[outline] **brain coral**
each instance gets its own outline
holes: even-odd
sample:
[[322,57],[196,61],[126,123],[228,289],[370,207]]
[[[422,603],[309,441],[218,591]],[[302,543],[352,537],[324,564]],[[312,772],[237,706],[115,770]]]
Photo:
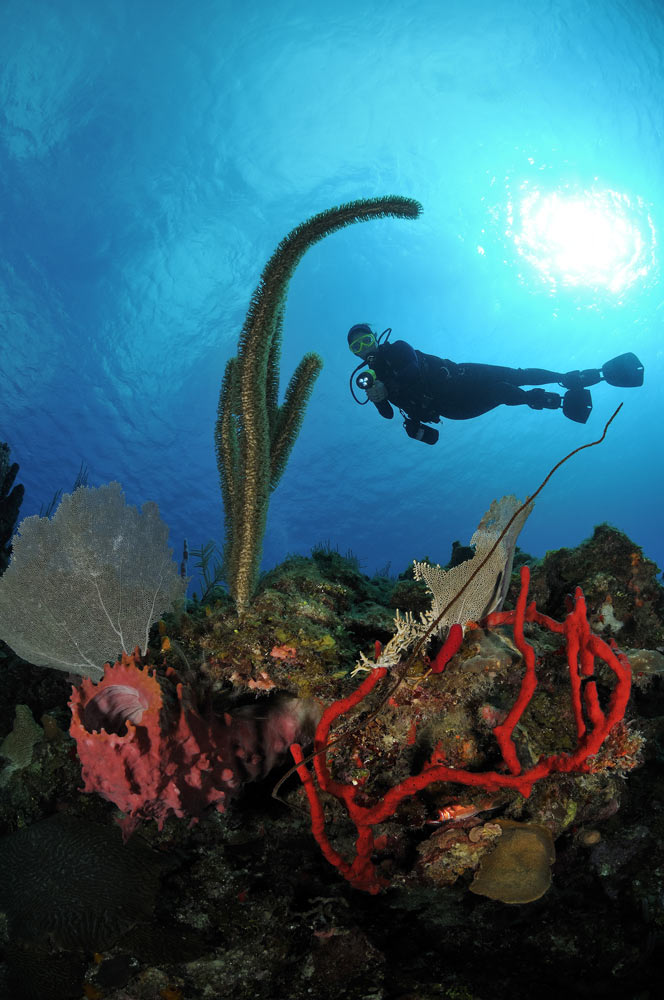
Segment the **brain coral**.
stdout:
[[118,827],[107,828],[63,815],[56,815],[0,839],[0,909],[7,914],[11,938],[21,944],[42,944],[46,941],[65,949],[103,950],[134,924],[150,919],[165,862],[137,838],[125,846]]

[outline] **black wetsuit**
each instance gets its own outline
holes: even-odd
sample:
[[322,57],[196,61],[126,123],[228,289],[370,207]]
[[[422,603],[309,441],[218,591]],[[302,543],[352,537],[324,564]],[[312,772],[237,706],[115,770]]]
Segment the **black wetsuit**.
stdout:
[[531,403],[530,394],[519,387],[523,385],[542,385],[558,382],[562,377],[562,373],[539,368],[520,369],[476,363],[457,363],[415,350],[404,340],[382,344],[368,361],[378,380],[385,384],[388,399],[375,404],[382,416],[390,419],[393,415],[392,404],[414,419],[424,423],[437,421],[439,417],[461,420],[476,417],[502,404],[510,406]]

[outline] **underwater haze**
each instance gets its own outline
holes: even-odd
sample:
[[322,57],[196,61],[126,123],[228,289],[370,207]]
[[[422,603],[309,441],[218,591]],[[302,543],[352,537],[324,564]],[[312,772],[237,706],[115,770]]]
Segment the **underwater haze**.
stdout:
[[[70,492],[83,461],[90,486],[119,480],[130,503],[157,502],[178,560],[186,537],[191,549],[223,537],[223,515],[213,438],[220,383],[263,267],[284,235],[309,216],[350,200],[396,194],[417,199],[424,209],[418,220],[379,220],[347,227],[308,250],[291,283],[283,335],[281,389],[305,351],[314,350],[325,360],[286,472],[270,503],[263,568],[322,543],[356,554],[365,572],[401,572],[414,557],[445,564],[455,538],[466,544],[494,497],[532,494],[554,463],[575,447],[597,439],[618,403],[624,403],[603,444],[575,456],[556,473],[537,501],[518,543],[532,555],[581,542],[599,522],[610,521],[664,566],[662,428],[663,387],[661,242],[664,223],[664,7],[656,0],[481,0],[272,2],[5,0],[0,13],[0,303],[1,349],[0,439],[8,442],[27,490],[21,516],[38,513],[60,488]],[[434,447],[408,438],[398,417],[390,422],[352,400],[348,379],[357,362],[347,348],[346,331],[360,321],[439,357],[520,367],[591,368],[629,350],[646,366],[643,388],[592,387],[594,409],[585,427],[556,412],[504,406],[471,421],[444,420]]]

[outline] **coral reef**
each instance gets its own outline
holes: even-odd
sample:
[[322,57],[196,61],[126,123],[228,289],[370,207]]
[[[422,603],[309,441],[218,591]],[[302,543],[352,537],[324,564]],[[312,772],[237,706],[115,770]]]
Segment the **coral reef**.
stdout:
[[[396,815],[403,801],[433,785],[452,783],[493,792],[503,789],[515,789],[522,798],[529,798],[534,784],[553,775],[603,770],[595,759],[605,741],[623,720],[631,687],[631,669],[626,657],[589,632],[584,597],[578,588],[566,619],[561,623],[537,612],[534,602],[528,605],[529,567],[522,566],[519,598],[515,612],[494,612],[485,619],[488,626],[512,624],[516,646],[524,661],[523,676],[515,698],[508,711],[496,713],[493,732],[501,756],[497,767],[471,770],[447,763],[446,746],[437,742],[430,757],[419,772],[406,777],[379,797],[370,790],[361,734],[352,741],[351,760],[344,760],[345,770],[363,768],[364,778],[342,781],[333,779],[327,760],[328,749],[338,749],[341,740],[348,743],[348,734],[329,738],[331,724],[357,706],[388,673],[385,667],[376,667],[354,693],[330,706],[323,714],[314,738],[313,762],[319,789],[342,802],[357,830],[354,860],[348,864],[331,845],[325,830],[325,816],[320,797],[305,766],[301,747],[296,744],[291,748],[299,776],[303,782],[312,814],[312,831],[324,855],[354,887],[376,893],[387,883],[377,874],[372,858],[379,846],[373,828]],[[564,637],[576,741],[574,751],[541,755],[528,768],[521,765],[515,739],[515,728],[522,723],[538,686],[535,648],[524,638],[524,622],[534,622]],[[615,674],[615,682],[605,711],[601,708],[595,666],[596,657]],[[604,765],[625,771],[636,764],[636,753],[626,754],[618,739]],[[434,671],[439,674],[459,648],[457,641],[443,646],[447,659],[439,658]],[[419,720],[412,714],[411,730],[403,745],[415,745]],[[462,734],[475,759],[478,755],[473,731]],[[413,689],[414,700],[425,694],[421,682]],[[374,746],[372,755],[380,765],[383,759]],[[389,700],[396,704],[397,687],[393,686]]]
[[[490,790],[442,780],[407,798],[376,829],[375,872],[391,886],[374,895],[357,891],[326,861],[313,837],[306,793],[295,774],[279,791],[289,808],[270,797],[276,781],[289,767],[263,765],[264,719],[281,698],[312,698],[323,706],[350,696],[360,682],[349,674],[361,654],[374,659],[376,642],[390,641],[394,610],[411,593],[414,611],[426,610],[426,588],[411,577],[367,579],[352,560],[325,548],[287,561],[263,577],[242,626],[231,600],[223,596],[164,618],[152,635],[146,659],[161,692],[160,733],[175,724],[187,699],[199,719],[249,718],[253,764],[237,759],[239,782],[223,814],[211,804],[194,826],[170,814],[161,826],[145,822],[126,846],[141,836],[165,862],[147,921],[141,915],[124,935],[106,940],[99,956],[43,941],[26,944],[0,928],[0,996],[81,996],[118,1000],[207,1000],[232,995],[238,1000],[273,1000],[274,996],[392,1000],[397,997],[522,1000],[534,994],[546,1000],[565,995],[583,1000],[588,982],[601,994],[648,997],[649,982],[664,958],[664,787],[661,765],[664,736],[664,675],[660,669],[661,587],[654,567],[620,532],[606,527],[592,545],[550,554],[539,564],[527,559],[538,613],[560,621],[566,616],[565,593],[583,586],[592,632],[628,651],[635,682],[624,719],[610,733],[583,773],[555,773],[535,782],[528,798],[512,787]],[[502,624],[466,630],[463,642],[441,670],[424,678],[445,644],[439,638],[410,665],[410,676],[381,707],[379,690],[348,720],[352,733],[328,751],[334,779],[354,787],[358,803],[369,808],[397,785],[420,773],[437,746],[447,769],[502,772],[496,733],[520,695],[524,667],[509,619]],[[58,813],[113,832],[116,804],[80,790],[80,768],[68,727],[65,675],[7,661],[4,668],[11,703],[0,738],[12,730],[15,704],[26,704],[44,731],[32,747],[32,760],[6,780],[0,805],[0,829],[7,834]],[[573,754],[579,740],[563,636],[525,619],[524,638],[535,649],[538,684],[511,735],[523,774],[550,754]],[[542,894],[530,903],[501,901],[522,884],[497,852],[510,825],[547,830],[556,852],[528,852],[528,866]],[[336,797],[322,794],[327,834],[339,856],[352,859],[357,831]],[[71,851],[76,896],[88,900],[98,884],[83,844]],[[594,679],[600,709],[607,715],[616,675],[596,659]],[[492,858],[503,887],[497,900],[470,890]],[[130,701],[100,708],[110,728],[120,728]],[[626,643],[604,608],[608,592],[629,635]],[[574,564],[577,577],[556,585],[555,562]],[[515,572],[505,605],[512,608],[521,585]],[[608,590],[599,584],[606,546]],[[135,701],[125,736],[139,720]],[[31,893],[27,872],[17,880]],[[103,857],[91,838],[92,855]]]
[[581,586],[593,612],[591,626],[598,634],[615,638],[623,648],[654,648],[664,645],[664,594],[658,578],[659,568],[622,532],[606,523],[595,527],[592,537],[573,549],[564,548],[546,554],[534,578],[532,595],[538,604],[550,606],[552,615],[559,615],[564,609],[566,595],[576,586]]
[[395,582],[384,578],[367,579],[352,561],[336,553],[321,549],[314,551],[311,559],[298,556],[289,559],[262,577],[256,597],[240,622],[230,599],[221,598],[203,606],[190,606],[186,615],[176,617],[167,629],[177,640],[177,645],[167,655],[168,662],[180,670],[183,661],[178,649],[200,672],[215,692],[252,692],[277,689],[302,698],[313,696],[327,700],[336,698],[340,678],[346,677],[360,650],[373,653],[376,639],[386,642],[393,632],[394,608],[390,605]]

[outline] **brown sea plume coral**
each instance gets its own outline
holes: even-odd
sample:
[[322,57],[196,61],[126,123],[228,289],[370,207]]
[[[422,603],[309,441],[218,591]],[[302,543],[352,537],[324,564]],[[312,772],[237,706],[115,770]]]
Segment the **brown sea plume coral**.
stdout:
[[237,355],[228,360],[220,392],[215,440],[226,526],[225,557],[227,581],[239,613],[243,615],[253,595],[257,581],[270,494],[279,482],[300,429],[308,400],[322,365],[320,356],[311,352],[304,355],[291,378],[282,404],[278,403],[281,338],[288,286],[296,268],[306,251],[318,241],[350,224],[386,217],[417,218],[421,211],[420,203],[410,198],[390,195],[371,199],[361,199],[319,213],[296,227],[283,239],[266,265],[254,294],[239,338]]

